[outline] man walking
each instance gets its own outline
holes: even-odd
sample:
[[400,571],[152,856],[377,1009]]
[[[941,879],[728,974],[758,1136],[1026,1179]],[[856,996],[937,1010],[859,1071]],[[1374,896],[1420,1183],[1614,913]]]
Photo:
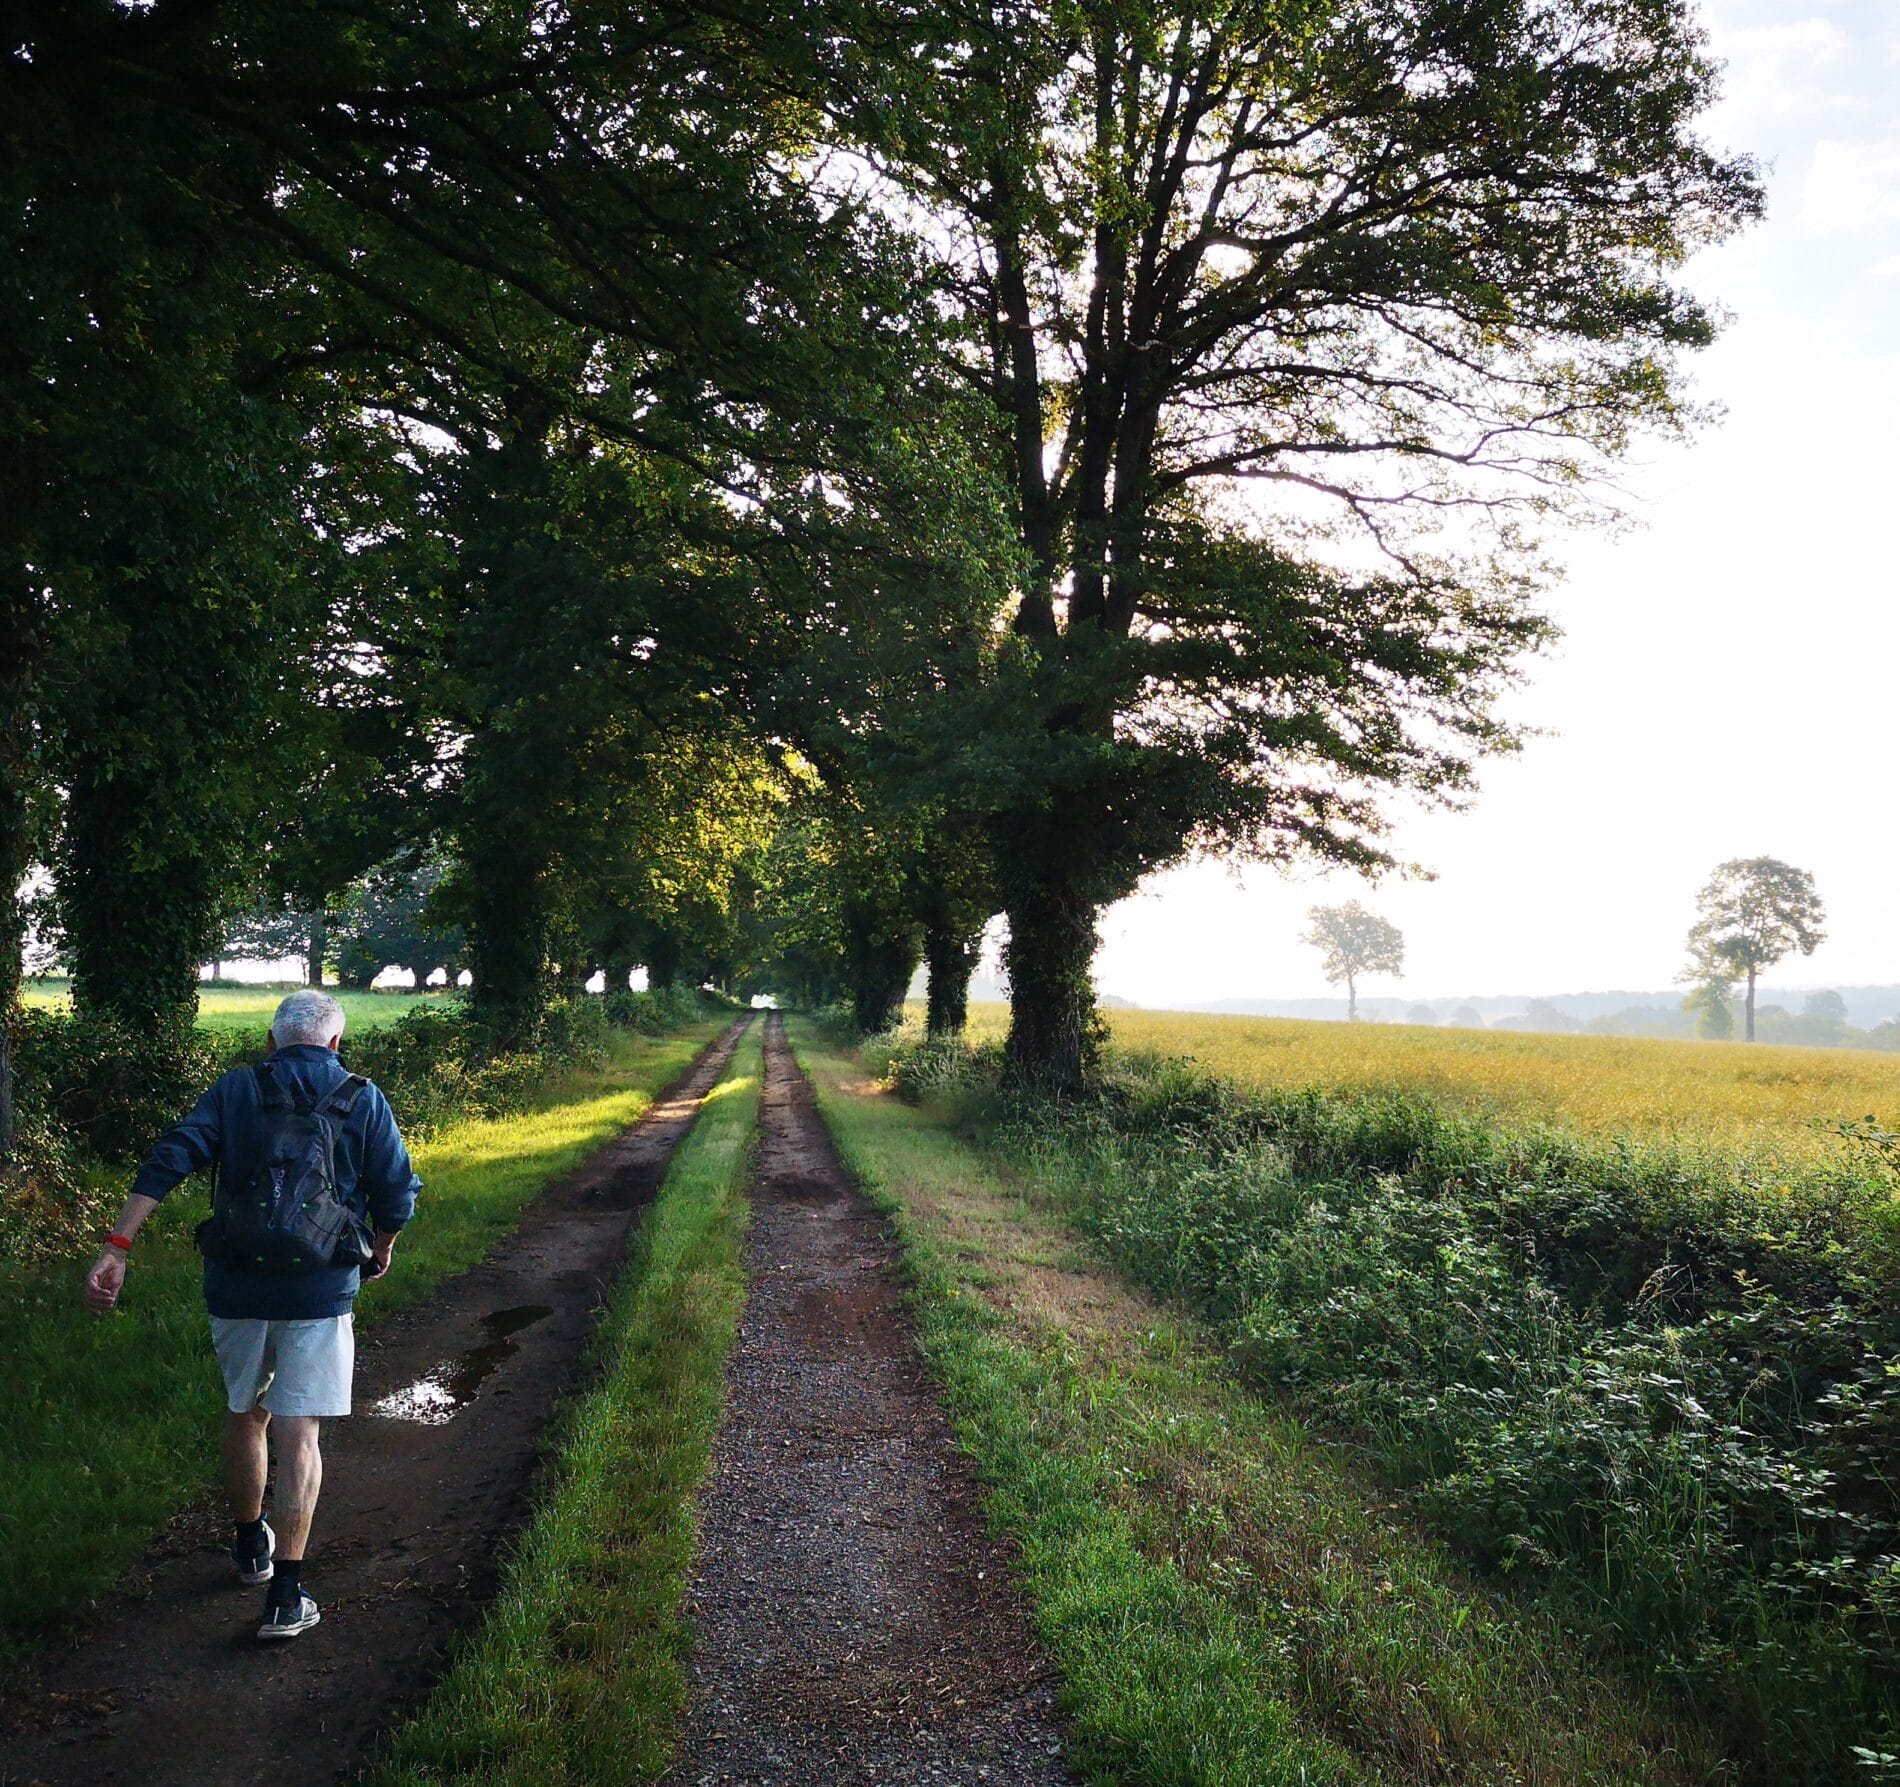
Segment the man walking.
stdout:
[[[349,1414],[354,1353],[352,1303],[361,1281],[387,1271],[397,1234],[411,1216],[420,1186],[387,1101],[380,1090],[336,1059],[345,1016],[336,999],[310,988],[287,996],[276,1010],[264,1063],[224,1074],[149,1154],[86,1282],[86,1302],[99,1315],[116,1307],[138,1229],[169,1191],[191,1173],[216,1166],[212,1216],[198,1230],[213,1340],[228,1391],[222,1467],[235,1529],[231,1557],[242,1583],[269,1585],[259,1639],[291,1639],[320,1621],[318,1606],[300,1576],[321,1479],[319,1422]],[[262,1516],[270,1436],[277,1445],[276,1535]]]

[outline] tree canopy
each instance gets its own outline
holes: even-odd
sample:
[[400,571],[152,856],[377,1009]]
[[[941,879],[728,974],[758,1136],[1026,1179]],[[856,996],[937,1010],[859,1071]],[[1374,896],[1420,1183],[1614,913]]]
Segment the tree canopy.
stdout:
[[1349,1020],[1357,1019],[1356,988],[1358,979],[1368,974],[1397,975],[1403,971],[1404,939],[1397,927],[1355,900],[1338,905],[1317,905],[1309,910],[1309,928],[1302,940],[1321,951],[1323,971],[1330,984],[1346,984],[1349,997]]
[[[1778,859],[1765,857],[1731,859],[1718,865],[1698,897],[1698,916],[1688,935],[1689,976],[1708,988],[1727,988],[1734,980],[1745,980],[1745,1040],[1754,1042],[1756,985],[1759,974],[1795,951],[1810,956],[1824,939],[1825,911],[1810,874]],[[1704,998],[1704,1012],[1714,1009],[1713,993]]]
[[477,1013],[501,1048],[532,1040],[551,992],[601,970],[847,998],[865,1024],[887,1021],[922,959],[937,1034],[959,1030],[978,938],[1005,913],[1015,1076],[1066,1093],[1089,1068],[1097,914],[1151,871],[1197,851],[1384,867],[1391,797],[1463,801],[1480,759],[1517,743],[1498,701],[1541,641],[1539,523],[1592,510],[1599,477],[1639,432],[1687,428],[1678,361],[1714,331],[1679,265],[1759,209],[1754,170],[1697,137],[1714,78],[1684,0],[1409,0],[1397,6],[866,4],[548,8],[25,0],[0,77],[0,411],[9,497],[0,534],[0,1008],[16,1006],[25,876],[48,865],[82,1010],[165,1031],[190,1018],[198,964],[247,909],[293,917],[319,974],[370,871],[396,860],[440,865],[430,913],[465,932]]

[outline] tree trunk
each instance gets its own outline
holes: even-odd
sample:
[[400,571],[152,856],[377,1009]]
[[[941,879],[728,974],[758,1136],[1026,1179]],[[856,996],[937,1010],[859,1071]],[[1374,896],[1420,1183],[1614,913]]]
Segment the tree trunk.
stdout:
[[1058,875],[1046,874],[1009,898],[1006,907],[1010,936],[1005,956],[1011,996],[1011,1024],[1005,1051],[1006,1070],[1012,1082],[1059,1098],[1078,1092],[1099,1056],[1100,1028],[1092,978],[1092,964],[1098,941],[1095,905]]
[[223,892],[212,844],[197,835],[207,815],[174,780],[167,762],[148,774],[81,761],[69,772],[64,845],[58,871],[60,909],[71,948],[74,1005],[83,1015],[112,1017],[146,1033],[189,1025],[197,1009],[200,966],[217,940]]
[[1756,969],[1750,965],[1747,975],[1745,1040],[1752,1044],[1756,1039],[1755,1023]]
[[855,968],[853,979],[853,1020],[857,1029],[867,1035],[874,1035],[894,1027],[901,1019],[904,995],[915,966],[907,952],[888,942],[873,949]]
[[915,929],[890,923],[887,916],[870,911],[855,911],[847,904],[845,915],[847,965],[850,977],[854,1026],[869,1036],[893,1027],[901,1018],[903,1000],[919,956]]
[[460,839],[471,890],[468,939],[473,980],[471,1008],[476,1019],[505,1051],[531,1047],[547,1002],[550,916],[545,889],[545,877],[521,841],[502,827],[491,833],[485,829]]
[[966,1028],[969,984],[979,955],[981,934],[962,934],[947,922],[927,923],[924,930],[924,954],[927,967],[927,1036],[936,1040],[960,1038]]
[[324,968],[329,949],[329,930],[326,913],[320,907],[310,915],[305,954],[305,985],[320,988],[323,984]]
[[1353,976],[1348,973],[1347,980],[1349,995],[1349,1022],[1356,1022],[1356,984]]
[[658,991],[672,988],[680,978],[682,953],[678,940],[670,933],[661,931],[654,934],[648,946],[646,966],[648,972],[649,990]]

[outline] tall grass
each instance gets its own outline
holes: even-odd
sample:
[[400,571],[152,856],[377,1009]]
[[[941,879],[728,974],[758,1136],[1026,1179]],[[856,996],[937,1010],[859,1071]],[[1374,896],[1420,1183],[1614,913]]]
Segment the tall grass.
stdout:
[[[1900,1739],[1900,1223],[1895,1202],[1873,1169],[1841,1162],[1770,1180],[1751,1161],[1486,1119],[1412,1095],[1238,1088],[1182,1062],[1122,1055],[1102,1098],[1060,1110],[1023,1105],[1004,1112],[997,1140],[1131,1276],[1209,1322],[1249,1378],[1349,1439],[1469,1554],[1541,1589],[1576,1627],[1717,1713],[1727,1747],[1761,1783],[1889,1779]],[[941,1082],[948,1064],[925,1051],[905,1071]]]

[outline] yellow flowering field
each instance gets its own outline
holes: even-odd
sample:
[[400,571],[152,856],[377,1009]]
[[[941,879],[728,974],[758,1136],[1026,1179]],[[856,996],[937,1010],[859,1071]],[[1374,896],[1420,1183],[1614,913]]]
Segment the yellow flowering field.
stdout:
[[[1875,1052],[1320,1022],[1258,1017],[1119,1010],[1106,1013],[1118,1046],[1189,1057],[1212,1074],[1247,1085],[1409,1090],[1492,1117],[1555,1122],[1593,1133],[1611,1132],[1794,1162],[1836,1155],[1843,1145],[1831,1130],[1836,1121],[1874,1115],[1889,1127],[1900,1127],[1900,1055]],[[1007,1026],[1007,1007],[985,1003],[971,1007],[972,1038],[1002,1035]]]

